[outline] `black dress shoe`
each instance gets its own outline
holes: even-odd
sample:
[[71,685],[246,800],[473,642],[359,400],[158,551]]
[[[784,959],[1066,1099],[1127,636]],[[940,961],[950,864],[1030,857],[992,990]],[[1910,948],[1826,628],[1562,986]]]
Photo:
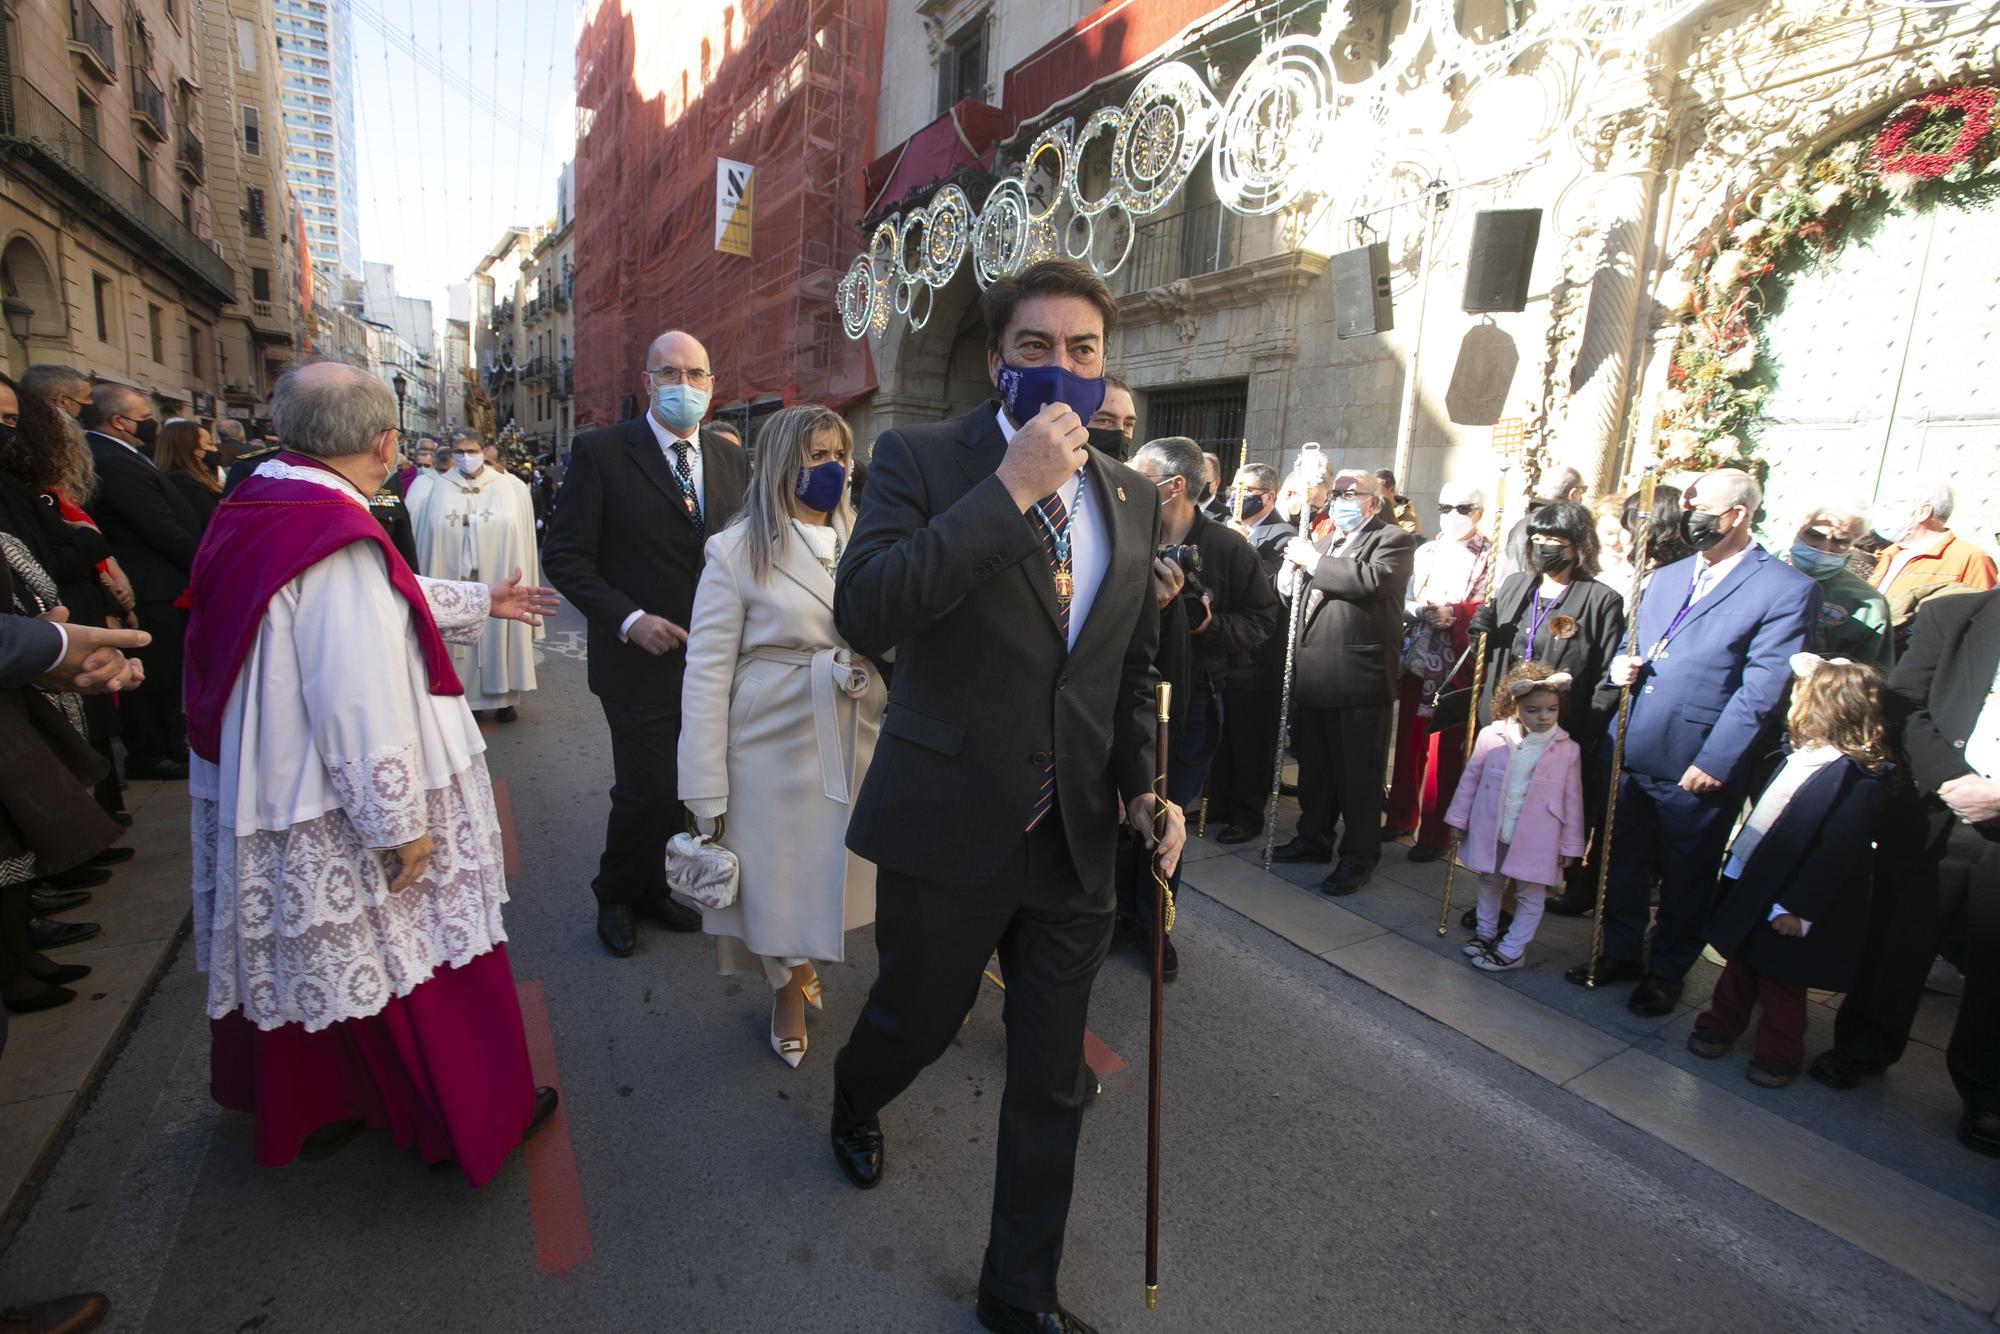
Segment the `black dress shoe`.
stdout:
[[522,1137],[523,1142],[532,1137],[545,1126],[557,1110],[560,1101],[558,1090],[548,1085],[536,1088],[535,1110],[532,1118]]
[[1837,1090],[1850,1090],[1860,1085],[1866,1078],[1881,1074],[1884,1067],[1852,1057],[1834,1048],[1825,1052],[1810,1065],[1808,1073],[1817,1082]]
[[834,1126],[830,1138],[835,1160],[848,1179],[858,1188],[871,1189],[880,1183],[884,1171],[885,1139],[878,1121],[867,1121]]
[[1037,1311],[1006,1304],[981,1287],[975,1312],[981,1325],[995,1334],[1096,1334],[1095,1328],[1058,1305],[1054,1311]]
[[[1463,929],[1476,931],[1478,929],[1477,908],[1467,908],[1460,920],[1460,925]],[[1504,910],[1499,914],[1496,939],[1505,937],[1513,921],[1513,913]]]
[[518,713],[515,706],[507,706],[496,709],[493,716],[497,723],[512,723],[518,721]]
[[1320,890],[1329,896],[1340,897],[1352,894],[1365,885],[1372,876],[1373,862],[1343,857],[1330,875],[1321,882]]
[[30,941],[33,948],[38,951],[60,948],[94,938],[101,932],[98,924],[66,922],[40,917],[31,917],[29,924]]
[[87,889],[102,886],[112,879],[111,871],[84,865],[41,877],[45,885],[60,889]]
[[32,913],[37,916],[47,916],[74,910],[89,903],[93,897],[87,890],[59,890],[39,888],[31,891],[30,902]]
[[115,823],[125,828],[130,828],[133,823],[133,818],[130,813],[122,810],[111,813],[111,817]]
[[1448,854],[1448,849],[1421,844],[1416,844],[1409,849],[1405,858],[1406,862],[1422,864],[1434,862],[1442,859]]
[[1102,1093],[1102,1080],[1086,1062],[1083,1069],[1083,1106],[1087,1110]]
[[673,932],[692,933],[701,931],[703,919],[700,912],[679,902],[665,892],[656,897],[634,904],[636,914]]
[[134,780],[169,781],[180,781],[188,778],[188,769],[185,762],[162,760],[141,762],[128,760],[125,771],[126,778]]
[[115,846],[104,849],[84,862],[87,867],[100,868],[120,864],[130,860],[135,856],[135,850],[129,846]]
[[598,911],[597,932],[604,945],[613,956],[621,958],[631,956],[636,946],[636,936],[633,909],[626,904],[601,904]]
[[1331,846],[1314,843],[1299,837],[1295,837],[1274,849],[1273,858],[1274,863],[1291,864],[1302,864],[1311,863],[1324,864],[1333,861]]
[[2000,1158],[2000,1114],[1992,1111],[1975,1111],[1968,1109],[1961,1118],[1957,1128],[1957,1137],[1966,1147],[1987,1156]]
[[1238,845],[1251,842],[1263,833],[1261,823],[1255,826],[1232,824],[1219,833],[1216,840],[1220,845]]
[[32,1013],[59,1007],[76,999],[78,993],[63,986],[50,985],[37,992],[24,997],[0,1000],[7,1012],[17,1014]]
[[48,973],[30,972],[35,979],[46,984],[65,985],[82,980],[90,975],[92,967],[85,965],[72,964],[68,965],[54,965]]
[[322,1126],[307,1136],[300,1146],[297,1157],[305,1161],[319,1161],[332,1157],[349,1144],[367,1127],[360,1119],[349,1119]]
[[1681,979],[1669,979],[1649,974],[1642,980],[1628,1000],[1627,1007],[1630,1012],[1641,1017],[1659,1017],[1671,1014],[1682,993],[1683,983]]
[[1576,917],[1587,916],[1594,911],[1596,904],[1595,893],[1575,894],[1566,892],[1545,901],[1545,911],[1559,915]]
[[[1646,976],[1644,967],[1639,961],[1604,958],[1597,962],[1596,980],[1599,985],[1639,981]],[[1565,980],[1575,985],[1583,986],[1588,985],[1590,978],[1590,963],[1586,962],[1575,965],[1564,973]]]

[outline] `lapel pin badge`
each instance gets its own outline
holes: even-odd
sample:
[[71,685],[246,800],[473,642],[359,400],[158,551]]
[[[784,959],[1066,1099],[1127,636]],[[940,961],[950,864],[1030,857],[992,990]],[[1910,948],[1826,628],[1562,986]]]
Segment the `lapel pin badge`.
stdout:
[[1126,494],[1123,486],[1118,486],[1115,493],[1118,501],[1122,503],[1126,501]]

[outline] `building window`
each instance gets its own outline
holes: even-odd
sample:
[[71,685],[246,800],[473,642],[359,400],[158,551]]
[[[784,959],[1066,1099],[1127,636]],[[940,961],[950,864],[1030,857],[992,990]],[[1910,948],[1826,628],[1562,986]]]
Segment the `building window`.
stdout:
[[97,339],[101,343],[109,344],[113,341],[110,336],[113,323],[113,289],[111,280],[98,273],[93,273],[92,282]]
[[257,68],[258,29],[250,20],[238,19],[236,26],[238,63],[240,69],[246,72],[255,72]]
[[199,382],[207,379],[203,356],[203,342],[202,331],[198,325],[191,323],[187,327],[187,333],[189,352],[189,370],[191,378]]
[[184,192],[181,196],[181,215],[183,223],[190,231],[194,231],[193,201],[192,196]]
[[80,127],[85,137],[94,143],[99,141],[98,103],[79,91],[78,98],[78,110]]
[[243,111],[243,150],[246,156],[261,157],[261,111],[255,106],[244,106]]
[[141,150],[137,158],[137,178],[142,191],[148,195],[152,194],[152,162],[149,154]]
[[952,36],[939,58],[938,114],[943,115],[960,100],[968,97],[983,98],[986,90],[987,28],[986,16],[982,14]]
[[1181,435],[1196,440],[1205,451],[1217,453],[1223,464],[1222,477],[1231,477],[1242,461],[1242,445],[1247,406],[1247,381],[1240,380],[1184,389],[1156,390],[1148,395],[1142,440]]
[[151,360],[157,364],[164,364],[163,312],[160,307],[149,303],[148,308],[148,329]]
[[245,190],[245,220],[249,235],[256,238],[264,238],[267,234],[267,219],[265,203],[265,192],[260,188],[251,187]]
[[251,272],[253,300],[266,303],[271,297],[271,288],[270,273],[268,269],[252,267]]

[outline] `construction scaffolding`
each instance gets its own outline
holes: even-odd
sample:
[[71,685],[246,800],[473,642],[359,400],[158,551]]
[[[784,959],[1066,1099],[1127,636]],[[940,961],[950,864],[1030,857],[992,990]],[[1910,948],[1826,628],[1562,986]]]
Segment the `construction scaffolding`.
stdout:
[[[871,157],[886,0],[717,0],[599,0],[579,39],[577,62],[576,408],[578,425],[611,423],[632,406],[647,343],[664,329],[684,328],[706,344],[717,376],[717,409],[772,401],[844,404],[873,385],[866,349],[843,336],[835,303],[835,288],[858,239],[862,165]],[[754,167],[749,257],[717,251],[717,161],[725,157]]]

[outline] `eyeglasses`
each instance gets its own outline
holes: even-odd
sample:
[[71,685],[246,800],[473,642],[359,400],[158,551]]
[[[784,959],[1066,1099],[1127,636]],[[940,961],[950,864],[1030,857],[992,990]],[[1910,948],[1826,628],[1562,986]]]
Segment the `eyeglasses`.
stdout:
[[1851,551],[1853,544],[1852,539],[1836,536],[1820,528],[1808,528],[1802,533],[1802,537],[1809,545],[1832,554],[1843,554]]
[[1439,505],[1440,513],[1456,513],[1461,515],[1470,516],[1482,507],[1475,503],[1461,503],[1449,505]]
[[706,388],[713,380],[712,372],[704,369],[693,369],[683,370],[679,368],[665,367],[644,372],[648,381],[654,388],[675,386],[683,384],[697,388]]
[[1354,487],[1330,492],[1330,499],[1352,499],[1360,497],[1364,494]]

